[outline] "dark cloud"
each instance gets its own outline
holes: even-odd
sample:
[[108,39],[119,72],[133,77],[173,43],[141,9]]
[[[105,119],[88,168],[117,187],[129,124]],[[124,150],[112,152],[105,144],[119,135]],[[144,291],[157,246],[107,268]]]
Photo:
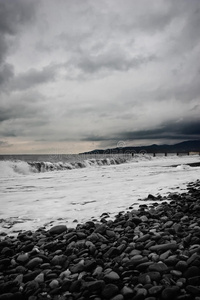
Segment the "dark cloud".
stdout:
[[13,77],[13,66],[12,66],[6,62],[6,58],[8,53],[10,44],[12,40],[16,36],[18,32],[26,23],[30,23],[34,16],[35,7],[35,3],[30,0],[0,0],[0,85],[6,83],[9,79]]
[[155,59],[155,56],[152,55],[148,57],[143,56],[129,57],[126,54],[122,52],[121,53],[116,50],[114,51],[110,51],[106,53],[102,53],[96,56],[97,55],[93,55],[87,56],[82,55],[76,60],[78,61],[72,60],[72,61],[69,65],[79,69],[83,74],[88,74],[97,73],[101,71],[127,71],[133,68],[137,68],[144,64],[145,64]]
[[196,121],[181,121],[177,122],[175,121],[167,122],[154,129],[125,132],[121,134],[120,133],[120,138],[126,139],[128,140],[153,139],[178,139],[182,140],[185,139],[189,139],[200,138],[200,121],[198,120]]
[[4,63],[0,65],[0,86],[1,86],[6,83],[12,78],[14,74],[14,70],[13,66],[7,63]]
[[33,68],[29,69],[27,72],[20,74],[14,78],[12,83],[11,84],[11,88],[15,90],[26,90],[30,88],[32,88],[38,85],[43,84],[50,82],[52,82],[55,80],[56,72],[56,66],[50,65],[51,66],[47,66],[40,70],[37,70]]
[[107,141],[106,143],[114,141],[124,140],[125,141],[130,140],[128,141],[139,140],[151,140],[168,139],[168,140],[172,139],[178,140],[191,139],[200,138],[200,121],[198,120],[196,121],[178,121],[180,122],[173,121],[164,123],[157,127],[152,129],[134,131],[130,131],[118,133],[111,135],[104,135],[106,136],[98,135],[88,135],[81,139],[84,141],[97,142],[103,142]]
[[[22,102],[20,103],[10,103],[10,105],[0,108],[0,122],[8,121],[11,120],[20,119],[24,120],[25,119],[29,119],[34,117],[38,115],[41,110],[41,108],[36,104],[33,103],[35,102],[30,103]],[[31,97],[28,98],[27,96],[27,100],[32,101],[35,99]]]

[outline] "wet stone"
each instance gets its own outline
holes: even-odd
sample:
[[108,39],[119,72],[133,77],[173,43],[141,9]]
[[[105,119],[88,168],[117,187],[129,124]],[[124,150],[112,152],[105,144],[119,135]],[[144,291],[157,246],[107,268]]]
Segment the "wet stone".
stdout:
[[23,254],[18,255],[17,260],[18,262],[25,263],[29,260],[29,254],[27,253]]
[[188,284],[191,285],[196,286],[200,286],[200,276],[196,276],[194,277],[190,277],[188,280]]
[[85,286],[90,292],[99,291],[100,291],[104,288],[105,284],[103,280],[98,280],[90,282],[89,282],[85,284]]
[[162,292],[162,299],[165,300],[169,300],[173,299],[177,296],[179,291],[179,287],[175,286],[171,287],[169,287],[165,288]]
[[41,270],[34,270],[36,271],[28,272],[28,273],[23,275],[23,282],[25,283],[34,279],[35,279],[35,277],[41,273]]
[[177,262],[176,266],[175,267],[176,269],[182,272],[184,272],[186,269],[187,271],[188,265],[186,261],[179,260],[181,261]]
[[73,273],[78,273],[82,272],[85,268],[83,264],[82,263],[78,263],[75,265],[70,267],[70,271]]
[[174,250],[178,249],[178,245],[174,243],[175,244],[169,243],[165,243],[167,244],[163,244],[155,245],[150,247],[150,251],[158,251],[163,252],[169,250]]
[[60,234],[66,231],[67,231],[67,229],[66,225],[55,225],[57,226],[53,226],[49,231],[49,233],[53,235],[54,234]]
[[51,281],[49,285],[51,289],[55,289],[55,288],[59,287],[59,283],[58,280],[55,279]]
[[40,257],[36,257],[32,259],[26,264],[26,268],[30,269],[34,269],[34,268],[42,263],[43,263],[43,259],[39,258]]
[[193,266],[189,267],[184,273],[183,276],[186,278],[188,278],[200,275],[200,270],[199,268],[195,266]]
[[[110,299],[111,300],[124,300],[124,299],[123,295],[119,294],[115,296]],[[99,298],[99,300],[100,300],[100,299]]]
[[150,295],[156,295],[160,293],[163,289],[163,286],[155,286],[151,287],[148,291]]
[[132,296],[134,292],[133,291],[130,287],[126,286],[125,286],[121,289],[120,293],[121,291],[121,293],[125,298],[128,297]]
[[187,286],[186,287],[186,291],[190,293],[195,296],[199,296],[200,294],[200,287],[189,285]]
[[119,289],[118,290],[118,286],[113,284],[107,284],[103,290],[102,292],[102,296],[106,298],[107,299],[109,299],[117,294]]
[[146,273],[139,275],[138,281],[143,284],[146,284],[152,282],[150,281],[154,281],[159,282],[161,278],[161,274],[158,272],[149,272],[147,273]]
[[106,281],[110,281],[110,282],[119,280],[120,278],[118,274],[116,272],[112,271],[111,272],[105,275],[104,278]]
[[160,272],[158,273],[163,273],[167,271],[168,269],[168,268],[165,263],[161,262],[157,263],[155,263],[149,266],[149,270],[151,271]]
[[0,295],[0,300],[13,300],[14,298],[14,294],[12,293],[5,293]]
[[8,257],[13,255],[14,254],[13,250],[8,247],[4,247],[1,252],[2,255],[8,256]]

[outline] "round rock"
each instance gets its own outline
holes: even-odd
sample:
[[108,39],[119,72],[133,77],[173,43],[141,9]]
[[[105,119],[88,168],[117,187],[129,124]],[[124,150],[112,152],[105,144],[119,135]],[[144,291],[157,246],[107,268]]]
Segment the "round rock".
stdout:
[[67,229],[66,225],[55,225],[57,226],[53,226],[49,231],[50,234],[60,234],[66,231],[67,231]]

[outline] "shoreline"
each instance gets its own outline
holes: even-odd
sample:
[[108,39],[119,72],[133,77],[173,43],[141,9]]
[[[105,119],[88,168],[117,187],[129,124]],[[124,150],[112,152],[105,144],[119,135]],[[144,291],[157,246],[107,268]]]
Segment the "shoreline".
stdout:
[[89,299],[100,300],[108,299],[117,300],[137,300],[144,299],[151,300],[192,299],[199,300],[200,290],[200,180],[188,183],[188,191],[184,193],[175,193],[169,195],[171,199],[169,203],[165,202],[159,203],[165,199],[155,197],[155,202],[149,207],[143,202],[138,210],[130,208],[128,212],[119,213],[114,220],[108,220],[105,213],[99,222],[89,221],[83,224],[79,224],[74,228],[68,228],[65,224],[53,226],[49,231],[41,228],[33,232],[29,231],[19,233],[17,237],[7,236],[3,237],[0,242],[0,300],[7,299],[23,299],[34,300],[38,299],[83,300]]

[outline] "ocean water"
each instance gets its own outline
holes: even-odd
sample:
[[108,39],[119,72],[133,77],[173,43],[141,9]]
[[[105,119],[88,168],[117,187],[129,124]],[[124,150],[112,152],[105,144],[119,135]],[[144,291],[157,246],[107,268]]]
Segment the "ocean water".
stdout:
[[133,157],[129,155],[88,156],[72,155],[51,156],[47,155],[21,156],[0,156],[0,233],[4,232],[12,234],[22,230],[34,230],[42,226],[48,228],[53,224],[65,224],[70,227],[75,227],[78,223],[96,219],[98,220],[103,213],[107,213],[111,219],[120,211],[126,211],[130,207],[137,208],[142,203],[149,204],[152,202],[147,199],[148,194],[160,195],[164,196],[174,192],[180,192],[185,191],[187,183],[194,181],[200,178],[200,167],[190,167],[186,163],[200,162],[200,157],[197,155],[185,156],[161,156],[153,157],[150,155],[140,155],[138,154]]

